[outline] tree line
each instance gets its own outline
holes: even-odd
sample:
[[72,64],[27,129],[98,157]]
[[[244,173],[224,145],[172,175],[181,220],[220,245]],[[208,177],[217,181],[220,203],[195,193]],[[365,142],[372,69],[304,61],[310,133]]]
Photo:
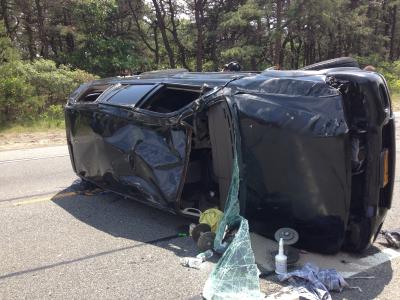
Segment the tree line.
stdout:
[[343,56],[371,57],[374,62],[377,58],[388,61],[400,60],[399,0],[215,0],[149,0],[145,1],[131,0],[0,0],[0,13],[7,35],[25,59],[34,60],[39,57],[53,60],[58,64],[67,64],[101,76],[114,75],[123,71],[138,72],[154,69],[183,67],[193,71],[218,71],[225,62],[236,59],[246,70],[259,70],[274,65],[284,69],[294,69],[326,59]]
[[361,65],[373,64],[385,76],[393,93],[400,95],[400,35],[399,14],[400,0],[188,0],[0,0],[0,127],[15,122],[38,119],[61,120],[66,97],[79,84],[97,77],[133,74],[156,69],[175,68],[185,68],[191,71],[219,71],[225,63],[234,60],[240,63],[243,70],[260,71],[272,66],[282,69],[296,69],[319,61],[342,56],[352,56],[357,58]]

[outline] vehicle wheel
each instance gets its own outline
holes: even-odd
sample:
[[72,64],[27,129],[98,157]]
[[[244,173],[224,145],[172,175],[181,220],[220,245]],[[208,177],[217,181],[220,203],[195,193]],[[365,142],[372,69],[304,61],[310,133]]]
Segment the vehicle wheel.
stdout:
[[350,226],[350,231],[347,236],[346,241],[343,248],[348,251],[353,252],[360,253],[364,251],[369,248],[372,243],[372,238],[373,236],[371,230],[371,222],[367,219],[360,220],[362,221],[352,223]]
[[332,68],[347,67],[355,67],[359,68],[359,65],[356,60],[350,57],[339,57],[341,58],[337,58],[319,62],[311,65],[306,66],[300,69],[301,70],[320,70]]

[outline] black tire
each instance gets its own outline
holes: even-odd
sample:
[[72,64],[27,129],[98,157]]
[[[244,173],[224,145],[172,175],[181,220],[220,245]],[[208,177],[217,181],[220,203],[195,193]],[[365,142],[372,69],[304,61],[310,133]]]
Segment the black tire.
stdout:
[[333,68],[348,67],[355,67],[359,68],[359,65],[356,60],[350,57],[339,57],[341,58],[337,58],[319,62],[311,65],[305,66],[306,67],[299,69],[302,70],[320,70]]

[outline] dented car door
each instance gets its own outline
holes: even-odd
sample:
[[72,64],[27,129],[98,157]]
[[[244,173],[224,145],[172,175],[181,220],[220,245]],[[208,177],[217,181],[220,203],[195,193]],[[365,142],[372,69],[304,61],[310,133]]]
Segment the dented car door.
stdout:
[[160,85],[133,85],[107,88],[95,101],[89,102],[82,101],[82,96],[75,100],[75,105],[66,105],[67,138],[72,162],[76,173],[83,178],[109,190],[134,197],[136,199],[165,207],[173,208],[179,195],[186,162],[186,156],[189,148],[188,139],[191,129],[177,122],[180,111],[170,114],[162,114],[142,109],[136,109],[135,105],[141,100],[158,89]]

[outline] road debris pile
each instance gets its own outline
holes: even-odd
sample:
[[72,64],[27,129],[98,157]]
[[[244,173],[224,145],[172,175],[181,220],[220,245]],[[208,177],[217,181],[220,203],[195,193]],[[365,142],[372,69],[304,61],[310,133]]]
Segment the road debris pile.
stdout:
[[185,257],[181,258],[180,262],[182,266],[188,267],[196,269],[200,269],[203,263],[204,262],[209,259],[214,255],[214,252],[211,250],[207,250],[207,251],[199,253],[195,258],[191,257]]
[[217,229],[219,224],[223,217],[223,212],[216,208],[210,208],[200,214],[199,220],[199,224],[191,224],[189,230],[189,234],[193,239],[196,243],[200,251],[205,251],[213,249],[214,242],[216,234],[215,233]]
[[380,232],[386,240],[389,246],[393,248],[398,249],[400,248],[400,230],[393,230],[391,231],[383,230]]
[[280,281],[287,281],[296,288],[297,291],[302,298],[312,300],[328,300],[332,299],[329,291],[341,292],[344,288],[349,287],[348,283],[344,279],[335,269],[328,269],[322,270],[317,266],[308,262],[301,269],[279,276]]

